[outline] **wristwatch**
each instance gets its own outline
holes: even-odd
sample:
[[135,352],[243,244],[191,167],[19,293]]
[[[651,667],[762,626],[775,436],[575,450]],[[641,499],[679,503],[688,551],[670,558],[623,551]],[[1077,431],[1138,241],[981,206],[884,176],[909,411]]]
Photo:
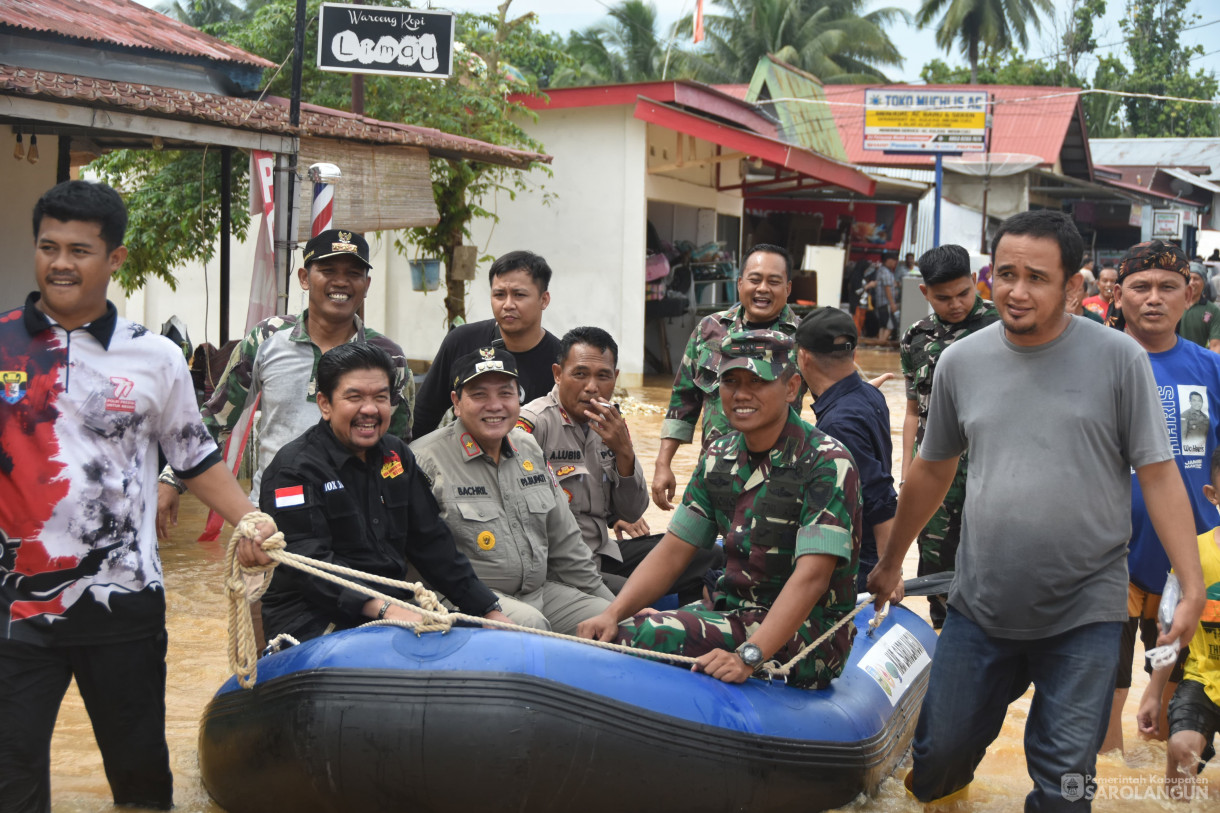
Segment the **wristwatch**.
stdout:
[[753,669],[757,668],[763,662],[763,655],[761,650],[757,645],[747,642],[740,645],[735,651],[745,665]]

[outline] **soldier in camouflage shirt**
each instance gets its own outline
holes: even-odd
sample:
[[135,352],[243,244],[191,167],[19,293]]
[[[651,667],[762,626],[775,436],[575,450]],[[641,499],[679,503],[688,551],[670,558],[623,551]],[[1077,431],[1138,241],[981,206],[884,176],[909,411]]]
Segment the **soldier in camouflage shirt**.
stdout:
[[[304,250],[304,267],[298,270],[300,284],[309,292],[309,306],[299,315],[276,315],[257,324],[234,351],[210,399],[201,410],[204,425],[215,439],[232,431],[242,415],[256,406],[261,412],[258,436],[258,466],[252,481],[252,494],[257,501],[262,472],[279,450],[318,422],[319,414],[315,399],[318,363],[324,350],[349,341],[368,342],[388,352],[399,374],[392,384],[394,404],[389,433],[409,443],[415,387],[401,346],[364,325],[357,314],[370,284],[369,246],[361,234],[344,230],[327,230],[311,239]],[[159,537],[166,538],[170,524],[176,524],[178,489],[169,470],[162,473],[159,493],[157,525]]]
[[[906,382],[907,405],[903,434],[902,480],[921,443],[928,414],[934,371],[941,354],[949,345],[1000,319],[994,305],[978,294],[971,276],[968,252],[959,245],[944,245],[926,252],[918,261],[925,281],[919,288],[931,305],[934,314],[912,324],[900,343],[900,362]],[[943,503],[918,537],[920,556],[918,574],[922,575],[953,570],[960,537],[967,471],[967,454],[962,454],[956,475]],[[929,600],[931,620],[937,629],[943,623],[945,608],[943,596],[930,596]]]
[[[726,682],[744,682],[765,659],[788,660],[854,609],[861,526],[861,501],[857,470],[844,446],[802,420],[791,406],[801,384],[791,360],[793,339],[778,331],[749,331],[726,336],[720,347],[720,395],[729,406],[733,430],[713,441],[700,461],[663,541],[637,569],[607,611],[579,626],[581,636],[699,658],[697,669]],[[699,549],[713,546],[722,534],[728,562],[712,596],[712,606],[699,601],[678,610],[647,615],[633,615],[658,598]],[[788,680],[804,688],[823,688],[841,672],[850,651],[854,625],[847,625],[798,663]]]
[[729,333],[768,328],[792,336],[799,321],[786,303],[791,290],[791,259],[785,248],[768,244],[758,244],[745,255],[737,287],[740,303],[724,311],[710,315],[701,320],[690,337],[680,366],[676,374],[670,404],[661,428],[661,439],[652,482],[652,499],[661,509],[670,510],[677,484],[670,464],[678,446],[693,441],[695,426],[702,412],[702,447],[705,451],[710,443],[731,429],[721,406],[718,388],[721,344]]

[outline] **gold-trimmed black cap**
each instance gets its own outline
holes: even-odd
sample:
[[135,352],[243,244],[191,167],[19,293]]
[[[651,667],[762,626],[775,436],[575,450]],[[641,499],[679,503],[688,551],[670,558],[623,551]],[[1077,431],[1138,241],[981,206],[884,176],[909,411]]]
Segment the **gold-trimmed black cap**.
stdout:
[[354,256],[368,268],[372,269],[369,246],[363,235],[349,230],[331,229],[322,232],[309,240],[305,247],[302,263],[307,266],[311,262],[336,256]]

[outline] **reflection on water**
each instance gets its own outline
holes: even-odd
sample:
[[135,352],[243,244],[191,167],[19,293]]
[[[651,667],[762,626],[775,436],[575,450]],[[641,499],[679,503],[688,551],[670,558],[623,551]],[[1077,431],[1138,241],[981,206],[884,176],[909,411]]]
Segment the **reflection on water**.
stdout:
[[[169,613],[168,690],[168,736],[175,779],[176,810],[182,813],[215,813],[221,809],[211,803],[200,782],[197,755],[198,724],[207,701],[227,676],[225,607],[220,590],[222,573],[220,545],[194,542],[205,516],[200,504],[187,494],[174,537],[162,548]],[[53,810],[77,813],[114,810],[84,706],[73,687],[64,702],[52,745]],[[1125,801],[1096,801],[1094,810],[1153,811],[1160,810],[1199,811],[1216,809],[1203,801],[1184,806],[1146,799],[1164,773],[1165,745],[1140,741],[1134,722],[1134,711],[1148,678],[1137,669],[1123,728],[1129,751],[1125,759],[1114,754],[1099,759],[1098,771],[1106,790]],[[1004,812],[1019,810],[1031,784],[1026,774],[1022,740],[1031,692],[1012,705],[1000,736],[989,750],[963,810]],[[859,799],[843,810],[914,813],[922,807],[906,797],[899,780],[886,781],[877,799]],[[637,453],[649,479],[656,454],[661,414],[629,416]],[[895,453],[894,472],[898,471],[905,395],[900,376],[882,385],[890,410]],[[869,378],[884,372],[899,373],[897,352],[864,348],[859,354],[859,363]],[[696,463],[695,447],[689,444],[680,448],[673,465],[680,495]],[[642,402],[662,406],[667,403],[669,382],[657,377],[632,394]],[[654,530],[664,528],[668,514],[650,505],[645,517]],[[1214,767],[1204,771],[1202,778],[1216,777],[1211,798],[1220,798],[1220,775]],[[912,545],[904,570],[915,573],[915,549]],[[926,601],[912,598],[911,607],[926,617]],[[806,406],[804,416],[812,422],[812,411]]]

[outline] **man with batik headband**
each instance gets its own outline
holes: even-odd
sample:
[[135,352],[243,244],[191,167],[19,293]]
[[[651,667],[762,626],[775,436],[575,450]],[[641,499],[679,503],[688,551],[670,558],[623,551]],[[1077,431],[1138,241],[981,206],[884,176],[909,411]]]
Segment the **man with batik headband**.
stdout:
[[[1174,332],[1194,292],[1187,257],[1175,244],[1154,240],[1133,246],[1122,260],[1113,290],[1113,307],[1120,309],[1123,331],[1147,351],[1169,434],[1171,452],[1186,488],[1196,533],[1205,533],[1217,524],[1218,514],[1202,492],[1210,482],[1210,460],[1217,443],[1217,417],[1220,413],[1220,357]],[[1123,748],[1122,711],[1131,685],[1136,636],[1140,636],[1145,650],[1155,647],[1158,635],[1156,615],[1171,564],[1152,522],[1140,480],[1132,473],[1131,534],[1128,549],[1127,621],[1123,629],[1119,657],[1119,667],[1108,730],[1100,752]],[[1165,719],[1168,703],[1182,677],[1185,651],[1164,689],[1161,719]],[[1145,662],[1145,671],[1151,674],[1153,669]],[[1160,732],[1168,731],[1162,722]]]
[[[766,660],[788,661],[854,608],[860,543],[861,503],[857,470],[848,451],[837,441],[802,420],[792,406],[801,383],[792,359],[793,338],[775,330],[733,332],[716,348],[721,356],[719,395],[732,430],[708,445],[663,540],[635,571],[608,610],[580,626],[580,636],[699,658],[694,668],[726,682],[743,683]],[[699,550],[713,545],[722,534],[728,563],[713,595],[712,607],[700,602],[669,612],[636,615],[663,593]],[[796,665],[788,681],[803,688],[822,688],[840,674],[849,654],[854,627],[846,625]]]
[[443,519],[481,580],[499,595],[504,612],[517,624],[571,634],[580,622],[603,611],[613,596],[602,580],[592,554],[538,443],[524,430],[514,428],[520,415],[521,399],[516,358],[505,348],[484,347],[461,357],[454,363],[451,399],[457,420],[415,441],[410,447],[430,483]]

